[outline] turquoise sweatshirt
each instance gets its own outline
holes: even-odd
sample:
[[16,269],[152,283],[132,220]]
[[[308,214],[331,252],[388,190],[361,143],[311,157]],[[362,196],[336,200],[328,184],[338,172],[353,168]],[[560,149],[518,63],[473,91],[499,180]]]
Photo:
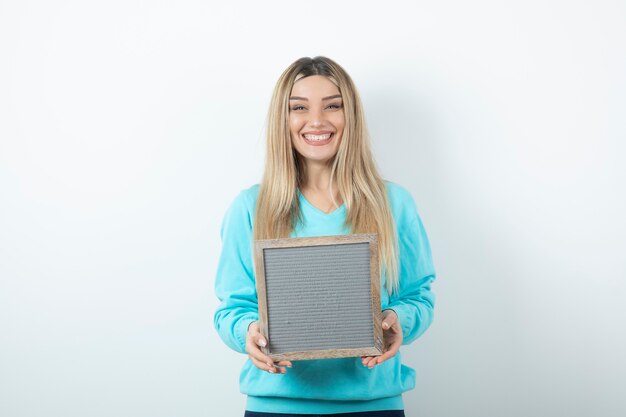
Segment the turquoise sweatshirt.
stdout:
[[[240,391],[248,396],[246,410],[261,412],[326,414],[393,409],[403,409],[402,393],[415,387],[415,371],[402,363],[400,353],[372,369],[362,366],[360,358],[350,358],[292,361],[293,365],[285,374],[271,374],[255,367],[248,358],[240,374]],[[257,298],[253,265],[252,225],[259,185],[254,185],[240,193],[231,204],[224,218],[221,229],[222,251],[219,260],[215,284],[216,295],[221,302],[214,315],[214,324],[222,340],[235,351],[245,353],[245,341],[249,323],[258,320]],[[431,290],[431,284],[435,277],[429,242],[414,201],[409,193],[397,184],[386,182],[386,187],[399,239],[400,279],[399,291],[389,296],[385,290],[385,275],[381,273],[381,309],[392,309],[397,313],[404,335],[403,345],[410,343],[423,333],[432,322],[435,297]],[[298,193],[303,220],[292,233],[291,237],[325,236],[351,233],[345,225],[346,211],[344,204],[331,213],[325,213],[310,204],[302,194]]]

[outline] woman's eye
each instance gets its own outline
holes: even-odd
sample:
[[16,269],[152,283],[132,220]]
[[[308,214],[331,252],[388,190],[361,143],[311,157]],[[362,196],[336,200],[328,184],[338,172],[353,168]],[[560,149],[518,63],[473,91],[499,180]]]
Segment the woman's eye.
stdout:
[[341,104],[339,104],[333,103],[335,104],[331,104],[327,107],[330,109],[340,109],[342,107]]
[[292,107],[291,106],[291,110],[297,111],[295,110],[300,110],[304,109],[304,106],[300,105],[296,105]]

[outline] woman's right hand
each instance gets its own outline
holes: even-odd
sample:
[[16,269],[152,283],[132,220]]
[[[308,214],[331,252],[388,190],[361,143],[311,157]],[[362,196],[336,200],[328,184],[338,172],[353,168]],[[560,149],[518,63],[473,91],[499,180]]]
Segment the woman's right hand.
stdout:
[[287,367],[292,367],[291,361],[281,361],[275,362],[268,356],[263,353],[259,347],[263,347],[267,346],[267,340],[260,332],[258,321],[254,321],[249,325],[246,340],[246,351],[253,364],[258,368],[273,374],[285,374]]

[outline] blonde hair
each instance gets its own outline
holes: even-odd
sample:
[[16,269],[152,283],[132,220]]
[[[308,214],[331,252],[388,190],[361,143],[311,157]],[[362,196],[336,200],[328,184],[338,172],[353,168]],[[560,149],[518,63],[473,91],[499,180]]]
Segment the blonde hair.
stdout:
[[268,239],[288,237],[298,222],[302,220],[297,192],[300,185],[304,183],[305,170],[300,156],[292,146],[289,127],[289,99],[294,83],[299,79],[313,75],[323,75],[337,86],[342,96],[345,125],[337,153],[331,161],[331,175],[330,179],[331,195],[334,201],[332,186],[335,179],[338,193],[345,205],[347,213],[345,222],[351,229],[352,233],[378,233],[380,268],[386,275],[386,290],[390,294],[398,288],[398,255],[396,230],[383,180],[377,170],[371,151],[361,100],[353,82],[344,69],[329,58],[320,56],[312,58],[300,58],[288,67],[279,78],[272,95],[267,122],[267,141],[265,169],[256,206],[253,231],[254,239]]

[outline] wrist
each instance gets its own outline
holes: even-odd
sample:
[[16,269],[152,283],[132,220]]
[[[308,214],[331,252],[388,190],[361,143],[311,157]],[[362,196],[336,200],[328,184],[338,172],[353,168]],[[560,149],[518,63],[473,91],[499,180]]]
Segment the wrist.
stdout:
[[382,310],[383,314],[385,311],[389,311],[393,312],[396,316],[396,317],[400,317],[399,316],[396,310],[392,308],[389,307]]
[[255,320],[253,321],[252,321],[248,324],[247,328],[247,332],[251,331],[250,330],[251,325],[259,322]]

